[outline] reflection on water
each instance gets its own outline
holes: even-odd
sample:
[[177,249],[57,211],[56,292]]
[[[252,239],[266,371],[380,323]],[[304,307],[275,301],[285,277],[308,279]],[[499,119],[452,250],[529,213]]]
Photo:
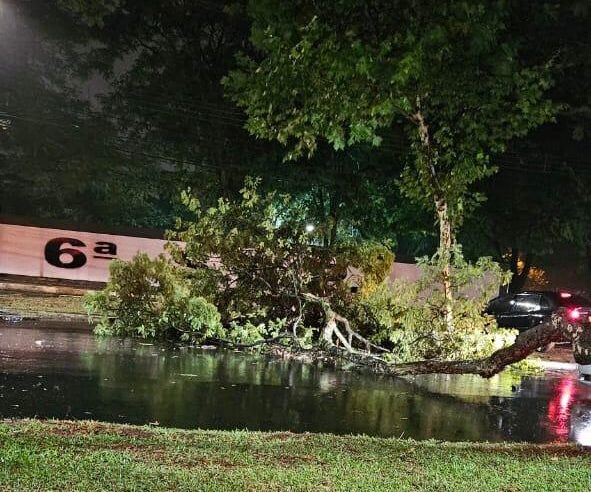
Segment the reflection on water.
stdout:
[[547,417],[548,421],[553,427],[554,433],[561,441],[568,437],[570,424],[571,409],[576,395],[578,383],[572,379],[563,378],[557,385],[556,390],[553,394],[548,404],[547,411]]
[[570,434],[570,440],[578,443],[584,446],[591,446],[591,405],[586,406],[581,404],[577,404],[572,407],[571,411]]
[[538,442],[571,439],[583,443],[591,441],[591,388],[576,381],[574,373],[556,373],[545,378],[535,377],[516,378],[506,373],[489,380],[473,376],[423,376],[407,379],[392,379],[333,370],[318,364],[308,364],[226,351],[213,351],[143,343],[127,339],[96,339],[88,331],[30,328],[0,325],[0,417],[90,418],[99,420],[189,428],[280,430],[363,434],[453,440],[525,440]]

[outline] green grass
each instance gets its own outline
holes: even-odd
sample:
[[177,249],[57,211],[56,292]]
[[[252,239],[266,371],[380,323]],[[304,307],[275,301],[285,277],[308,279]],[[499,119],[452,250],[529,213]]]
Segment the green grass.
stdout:
[[405,491],[491,491],[500,492],[550,491],[589,492],[591,483],[591,454],[571,445],[489,444],[422,442],[406,440],[314,434],[166,430],[88,422],[38,421],[0,422],[0,490],[5,491],[219,491]]
[[48,295],[24,293],[0,292],[0,311],[6,311],[14,314],[27,315],[50,314],[86,314],[82,304],[82,297],[78,296],[58,295]]

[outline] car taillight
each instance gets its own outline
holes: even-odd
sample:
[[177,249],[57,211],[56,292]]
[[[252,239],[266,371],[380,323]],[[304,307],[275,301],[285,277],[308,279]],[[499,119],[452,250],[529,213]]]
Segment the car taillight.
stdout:
[[581,317],[581,315],[580,308],[576,307],[578,308],[572,308],[568,309],[567,314],[567,318],[572,321],[578,321]]

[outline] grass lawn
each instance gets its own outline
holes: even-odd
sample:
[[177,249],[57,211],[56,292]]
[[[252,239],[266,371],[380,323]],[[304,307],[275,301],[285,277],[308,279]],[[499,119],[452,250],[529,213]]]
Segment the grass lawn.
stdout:
[[16,314],[24,315],[53,314],[86,314],[82,304],[82,297],[78,296],[58,295],[49,295],[26,293],[0,292],[0,311],[4,311]]
[[225,491],[385,491],[503,491],[507,492],[548,491],[588,492],[591,488],[591,454],[572,445],[486,444],[423,442],[406,440],[315,434],[166,430],[88,422],[41,421],[24,420],[0,422],[0,490],[5,491]]

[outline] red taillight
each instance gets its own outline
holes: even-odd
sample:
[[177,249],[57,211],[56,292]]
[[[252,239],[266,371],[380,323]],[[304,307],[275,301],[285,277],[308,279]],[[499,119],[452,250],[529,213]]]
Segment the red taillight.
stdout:
[[576,321],[580,319],[581,317],[581,313],[579,309],[580,308],[572,308],[567,311],[567,315],[568,319],[572,321]]
[[572,297],[572,294],[568,292],[561,292],[560,295],[560,297],[564,299]]

